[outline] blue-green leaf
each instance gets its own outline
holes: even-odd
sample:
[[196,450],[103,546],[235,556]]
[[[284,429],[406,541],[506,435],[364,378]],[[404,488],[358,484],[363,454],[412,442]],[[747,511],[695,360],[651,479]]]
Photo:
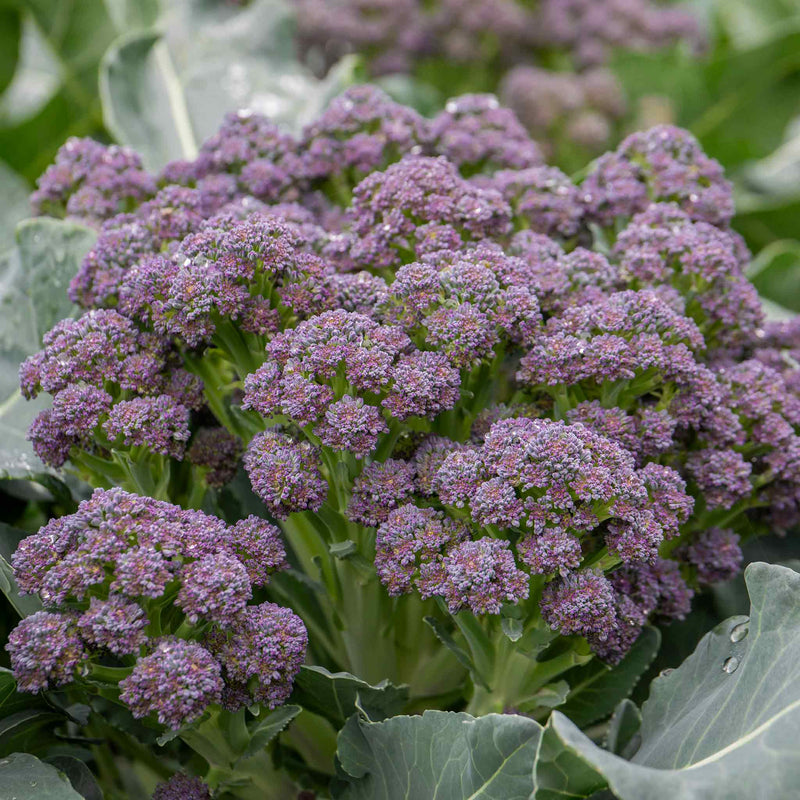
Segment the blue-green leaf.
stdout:
[[150,170],[159,170],[168,160],[195,157],[198,145],[217,130],[226,112],[247,109],[267,114],[270,118],[296,131],[315,116],[333,95],[352,80],[353,61],[346,59],[321,81],[296,59],[293,12],[285,0],[255,0],[244,8],[186,0],[176,0],[168,5],[160,27],[130,33],[114,42],[102,60],[100,87],[105,122],[119,142],[135,147]]
[[657,654],[661,638],[657,629],[647,627],[642,633],[631,649],[617,666],[610,667],[597,660],[593,660],[590,664],[570,670],[563,676],[570,685],[571,691],[564,706],[560,710],[581,728],[608,716],[622,699],[628,697]]
[[[675,671],[654,681],[650,697],[642,709],[641,744],[630,762],[593,744],[566,716],[555,711],[543,736],[584,763],[587,770],[594,771],[620,800],[751,800],[758,797],[785,798],[794,796],[800,777],[800,751],[797,747],[800,726],[800,574],[785,567],[754,562],[744,573],[751,601],[750,616],[729,618],[702,639],[694,653]],[[541,764],[536,764],[537,784],[536,800],[550,796],[541,791]]]
[[52,766],[27,753],[16,753],[0,760],[0,800],[82,800],[82,796],[74,790],[65,775]]
[[466,713],[426,711],[420,716],[399,716],[375,724],[354,716],[350,718],[338,738],[338,756],[344,779],[333,795],[339,800],[406,800],[410,798],[450,800],[527,800],[531,790],[531,768],[540,739],[541,727],[534,721],[521,716],[491,714],[477,719]]
[[332,673],[320,666],[303,666],[295,681],[295,690],[291,699],[310,711],[328,719],[338,728],[359,708],[371,721],[379,721],[401,712],[408,700],[409,691],[407,686],[395,686],[385,680],[375,687],[346,672]]

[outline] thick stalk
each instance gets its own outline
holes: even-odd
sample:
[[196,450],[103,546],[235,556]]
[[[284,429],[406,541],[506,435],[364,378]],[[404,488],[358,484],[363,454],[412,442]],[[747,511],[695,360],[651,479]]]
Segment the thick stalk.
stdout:
[[237,712],[214,711],[209,718],[195,727],[181,733],[180,738],[208,762],[209,770],[205,777],[211,788],[224,790],[228,787],[239,800],[283,800],[297,795],[299,789],[285,772],[277,770],[273,764],[270,752],[266,748],[245,759],[244,755],[250,742],[251,736],[245,721],[245,710],[241,709]]
[[348,670],[370,683],[376,683],[386,679],[398,682],[398,662],[395,643],[395,632],[391,622],[391,600],[375,575],[367,576],[347,559],[337,559],[336,567],[342,587],[340,615],[346,626],[341,633],[348,659]]
[[[523,652],[519,646],[524,640],[513,642],[496,627],[492,632],[492,666],[487,678],[488,688],[476,684],[466,711],[476,716],[491,713],[499,713],[525,705],[527,711],[535,711],[536,693],[571,668],[589,661],[592,656],[579,652],[579,648],[571,647],[564,652],[546,661],[537,661],[533,654]],[[528,627],[527,635],[535,635],[540,625],[538,621]]]

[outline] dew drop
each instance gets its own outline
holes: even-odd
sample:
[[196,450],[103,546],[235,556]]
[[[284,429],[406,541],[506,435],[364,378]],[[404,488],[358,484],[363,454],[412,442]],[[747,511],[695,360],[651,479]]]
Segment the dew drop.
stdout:
[[736,643],[741,641],[746,638],[749,632],[749,621],[747,622],[743,622],[736,625],[731,629],[730,636],[730,641]]
[[739,665],[739,660],[734,656],[729,656],[724,662],[722,668],[725,673],[730,674],[736,671]]

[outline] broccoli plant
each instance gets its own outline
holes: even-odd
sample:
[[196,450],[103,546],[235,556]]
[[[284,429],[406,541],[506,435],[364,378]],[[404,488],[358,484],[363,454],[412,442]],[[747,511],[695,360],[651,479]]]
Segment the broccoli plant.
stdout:
[[[772,530],[794,531],[800,521],[799,325],[767,322],[745,271],[750,254],[730,225],[734,201],[721,167],[684,131],[666,125],[632,135],[575,181],[549,166],[512,111],[481,95],[457,98],[444,115],[429,121],[368,85],[347,89],[296,139],[249,109],[230,115],[193,160],[172,162],[148,176],[133,153],[72,139],[39,182],[35,207],[95,226],[99,234],[68,289],[81,314],[57,323],[19,372],[24,397],[52,396],[28,432],[39,458],[98,487],[90,499],[21,543],[11,562],[21,591],[38,594],[46,608],[24,619],[9,638],[8,653],[21,691],[58,687],[112,701],[120,714],[175,733],[197,755],[171,751],[185,771],[202,774],[219,797],[290,796],[288,785],[324,792],[333,772],[333,735],[353,713],[374,724],[403,710],[525,714],[536,731],[554,706],[573,703],[587,674],[616,676],[610,699],[625,697],[654,655],[657,638],[649,626],[686,617],[696,589],[739,573],[744,539]],[[159,797],[205,795],[181,772]]]

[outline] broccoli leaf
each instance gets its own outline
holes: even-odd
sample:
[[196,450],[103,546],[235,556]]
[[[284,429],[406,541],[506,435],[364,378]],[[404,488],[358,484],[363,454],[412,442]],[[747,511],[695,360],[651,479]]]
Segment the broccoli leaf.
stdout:
[[296,59],[293,42],[293,13],[284,0],[257,0],[243,9],[201,3],[194,0],[179,0],[166,7],[162,26],[126,34],[112,44],[101,64],[100,88],[105,123],[116,139],[137,149],[149,169],[158,170],[169,160],[195,157],[199,143],[217,131],[225,113],[246,108],[269,115],[271,119],[296,130],[315,116],[332,96],[352,80],[353,60],[345,59],[321,81]]
[[[569,752],[573,759],[581,759],[620,800],[672,800],[678,796],[684,800],[748,800],[754,797],[791,797],[800,777],[800,751],[795,747],[800,730],[800,574],[781,566],[756,563],[748,566],[745,576],[751,602],[750,617],[732,617],[704,637],[693,654],[675,671],[654,681],[650,697],[642,708],[641,745],[629,762],[595,745],[566,717],[554,711],[542,739]],[[541,760],[536,766],[536,800],[549,797]]]
[[407,686],[395,686],[385,680],[375,687],[346,672],[332,673],[322,667],[314,666],[303,666],[295,681],[295,690],[291,699],[307,709],[328,719],[338,728],[359,708],[371,721],[379,721],[401,712],[408,700],[409,691]]
[[27,402],[18,391],[18,371],[20,362],[40,348],[42,336],[58,321],[77,311],[66,296],[66,287],[95,240],[96,232],[79,224],[47,218],[25,220],[17,227],[17,247],[0,256],[0,478],[34,478],[48,470],[35,455],[26,437],[28,427],[38,412],[49,406],[48,397],[42,396]]
[[658,650],[661,636],[656,629],[647,627],[642,633],[631,649],[619,664],[611,668],[596,660],[585,666],[574,668],[563,676],[571,687],[566,703],[560,710],[579,726],[584,727],[611,714],[619,702],[630,694],[641,677],[652,662]]
[[421,716],[398,716],[376,724],[355,716],[351,717],[338,736],[338,756],[342,772],[342,781],[333,794],[339,800],[404,800],[408,798],[426,798],[488,800],[524,800],[530,796],[531,768],[540,739],[541,727],[534,721],[521,716],[491,714],[477,719],[468,714],[428,710]]
[[52,800],[82,800],[82,796],[75,791],[66,777],[53,766],[46,764],[35,757],[25,753],[15,753],[0,760],[0,800]]

